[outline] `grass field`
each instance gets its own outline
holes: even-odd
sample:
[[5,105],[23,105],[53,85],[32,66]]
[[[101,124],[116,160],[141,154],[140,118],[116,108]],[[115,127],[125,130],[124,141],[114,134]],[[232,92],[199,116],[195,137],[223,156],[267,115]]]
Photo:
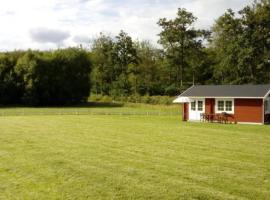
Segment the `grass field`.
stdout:
[[[33,115],[44,110],[40,108],[39,112],[33,108],[30,116],[0,116],[0,199],[98,199],[223,199],[270,199],[270,126],[234,125],[206,124],[198,123],[182,123],[179,116],[111,115]],[[132,107],[124,108],[105,108],[109,113],[111,109],[127,109],[129,113],[141,110],[143,114],[148,109],[161,110],[157,107]],[[14,108],[4,110],[14,114]],[[23,108],[26,113],[31,109]],[[169,107],[169,112],[174,108]]]
[[181,110],[179,105],[172,105],[168,106],[164,105],[150,105],[144,104],[124,103],[126,104],[118,103],[104,103],[90,102],[90,103],[79,105],[75,107],[74,106],[70,107],[50,107],[46,108],[42,107],[41,108],[35,107],[0,107],[0,116],[7,116],[42,115],[168,115],[175,115],[179,116],[181,114]]

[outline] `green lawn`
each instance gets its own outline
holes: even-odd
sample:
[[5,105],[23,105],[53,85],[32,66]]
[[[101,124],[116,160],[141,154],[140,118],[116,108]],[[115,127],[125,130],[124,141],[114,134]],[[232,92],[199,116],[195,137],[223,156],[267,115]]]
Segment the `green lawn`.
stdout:
[[[0,116],[0,199],[98,199],[240,199],[270,199],[270,126],[234,125],[207,124],[197,123],[182,123],[179,116],[154,116],[86,115],[36,115],[31,116]],[[134,108],[134,112],[140,109],[144,111],[148,108]]]
[[181,115],[181,106],[177,105],[172,105],[168,106],[164,105],[153,105],[141,104],[127,103],[123,104],[119,103],[99,103],[89,102],[89,103],[76,106],[68,107],[50,107],[46,108],[42,107],[41,108],[35,107],[0,107],[0,116],[16,116],[21,115],[19,116],[30,115],[168,115],[177,115],[177,116]]

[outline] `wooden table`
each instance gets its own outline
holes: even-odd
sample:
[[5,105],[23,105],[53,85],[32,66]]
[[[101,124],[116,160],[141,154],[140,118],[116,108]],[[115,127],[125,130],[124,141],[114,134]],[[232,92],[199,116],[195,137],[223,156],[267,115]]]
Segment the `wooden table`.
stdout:
[[204,121],[211,122],[215,122],[215,121],[219,123],[223,123],[227,124],[228,122],[229,115],[227,113],[213,114],[208,114],[202,113],[201,116],[201,121],[206,122]]

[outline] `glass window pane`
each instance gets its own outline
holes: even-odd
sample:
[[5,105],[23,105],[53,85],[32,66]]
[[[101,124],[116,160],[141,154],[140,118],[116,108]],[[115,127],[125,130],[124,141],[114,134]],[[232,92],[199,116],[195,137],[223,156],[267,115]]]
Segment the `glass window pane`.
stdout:
[[198,111],[203,111],[203,101],[198,101]]
[[224,101],[218,101],[218,111],[224,111]]
[[195,102],[191,102],[191,110],[194,111],[196,110],[196,102],[194,101]]
[[226,111],[232,111],[232,101],[226,101]]

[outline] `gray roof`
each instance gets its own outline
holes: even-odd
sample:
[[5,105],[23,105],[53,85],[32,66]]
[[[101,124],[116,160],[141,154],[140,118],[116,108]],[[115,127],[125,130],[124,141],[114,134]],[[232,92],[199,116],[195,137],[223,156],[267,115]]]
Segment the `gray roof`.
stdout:
[[181,94],[180,96],[185,97],[236,97],[245,98],[249,97],[256,98],[264,98],[267,93],[269,92],[270,88],[270,84],[266,85],[201,85],[193,86],[188,89]]

